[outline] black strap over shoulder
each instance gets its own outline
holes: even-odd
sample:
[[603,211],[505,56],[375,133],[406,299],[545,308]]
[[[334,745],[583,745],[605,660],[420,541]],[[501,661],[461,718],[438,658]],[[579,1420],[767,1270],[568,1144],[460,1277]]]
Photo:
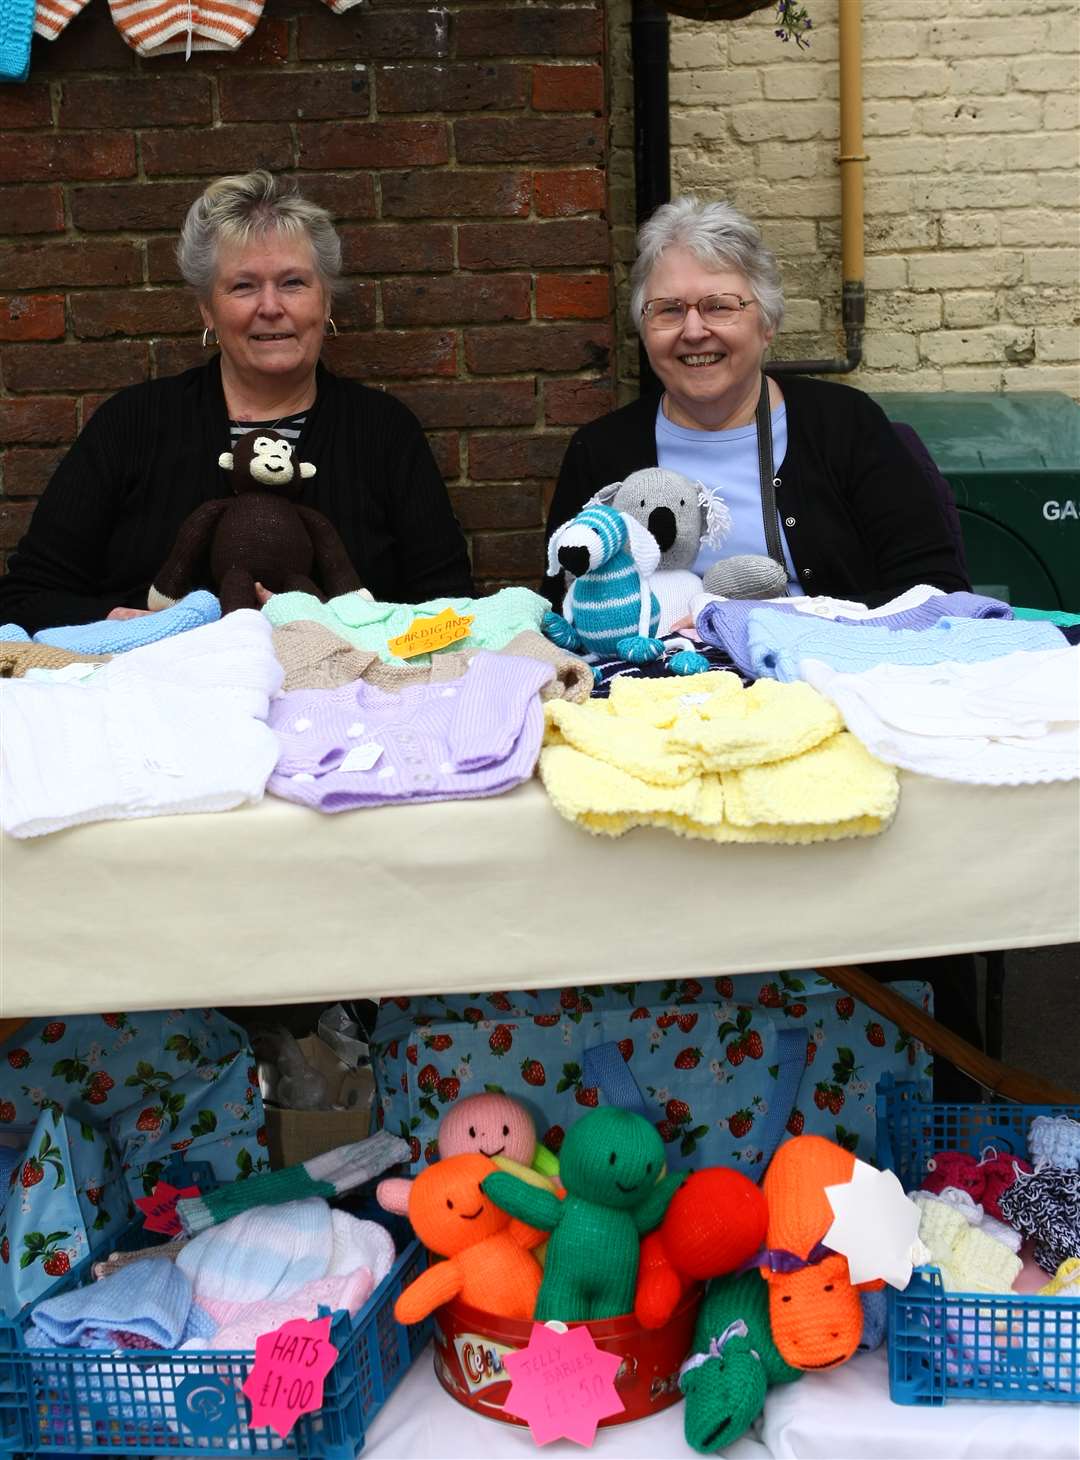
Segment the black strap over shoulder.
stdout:
[[760,396],[756,410],[756,424],[759,465],[761,502],[765,539],[769,556],[787,570],[783,552],[776,500],[777,479],[775,478],[768,379],[763,373]]

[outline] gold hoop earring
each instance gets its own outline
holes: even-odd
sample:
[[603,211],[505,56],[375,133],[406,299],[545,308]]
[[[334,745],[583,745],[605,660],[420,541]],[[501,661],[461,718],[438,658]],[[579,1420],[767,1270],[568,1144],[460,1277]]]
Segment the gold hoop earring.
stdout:
[[339,332],[333,319],[334,318],[328,316],[326,322],[328,328],[327,333],[329,337],[337,337]]
[[[217,345],[216,335],[213,326],[208,326],[204,328],[202,336],[202,346],[204,349],[211,345]],[[210,337],[211,335],[215,336],[211,341]]]

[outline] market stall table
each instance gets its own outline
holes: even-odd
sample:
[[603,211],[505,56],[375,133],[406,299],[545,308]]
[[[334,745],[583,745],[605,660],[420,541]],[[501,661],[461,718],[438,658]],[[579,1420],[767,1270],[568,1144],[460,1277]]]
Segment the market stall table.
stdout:
[[801,846],[713,845],[653,829],[637,829],[618,841],[592,836],[559,817],[536,780],[497,798],[320,815],[275,799],[233,812],[100,823],[26,841],[3,841],[0,1014],[9,1017],[161,1007],[333,1000],[348,996],[506,989],[606,982],[615,968],[623,980],[830,966],[988,949],[1034,947],[1080,941],[1080,785],[1074,782],[991,789],[903,774],[898,817],[881,836]]

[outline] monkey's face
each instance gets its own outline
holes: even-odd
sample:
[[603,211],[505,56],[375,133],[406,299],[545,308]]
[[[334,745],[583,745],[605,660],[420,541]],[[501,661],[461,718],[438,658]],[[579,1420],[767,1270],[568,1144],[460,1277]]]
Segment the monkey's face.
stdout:
[[301,483],[293,461],[293,449],[291,443],[274,433],[251,433],[237,443],[236,456],[233,474],[235,491],[239,493],[247,491],[269,491],[282,496],[293,497],[299,495]]

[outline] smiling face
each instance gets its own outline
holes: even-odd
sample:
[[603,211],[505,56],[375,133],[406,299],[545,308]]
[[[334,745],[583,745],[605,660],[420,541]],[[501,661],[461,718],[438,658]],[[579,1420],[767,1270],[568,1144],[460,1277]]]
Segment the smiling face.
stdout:
[[225,365],[241,380],[285,383],[313,374],[322,344],[330,301],[316,269],[312,247],[306,238],[275,232],[253,240],[243,246],[222,248],[209,298],[199,303],[204,323],[215,330]]
[[607,1108],[595,1111],[579,1120],[567,1134],[560,1152],[560,1181],[570,1193],[601,1205],[619,1209],[634,1208],[647,1197],[661,1173],[664,1158],[663,1143],[657,1131],[641,1116],[619,1108]]
[[474,1244],[499,1232],[509,1225],[511,1218],[484,1195],[480,1183],[497,1169],[491,1160],[476,1154],[463,1154],[441,1160],[418,1175],[410,1192],[408,1216],[417,1234],[426,1247],[444,1256],[451,1257]]
[[503,1156],[529,1167],[535,1154],[535,1128],[528,1112],[520,1103],[505,1095],[489,1093],[466,1097],[448,1111],[440,1123],[438,1138],[440,1156],[444,1158],[468,1152],[478,1153],[487,1157]]
[[[729,424],[741,424],[748,408],[750,420],[759,394],[762,360],[774,333],[764,327],[759,306],[752,302],[728,327],[708,329],[696,309],[689,309],[680,328],[663,330],[643,321],[643,340],[652,367],[667,392],[667,414],[675,424],[695,429],[720,429]],[[738,271],[715,269],[681,246],[666,248],[647,280],[644,299],[673,298],[694,304],[708,294],[727,293],[751,300],[752,290],[746,277]]]

